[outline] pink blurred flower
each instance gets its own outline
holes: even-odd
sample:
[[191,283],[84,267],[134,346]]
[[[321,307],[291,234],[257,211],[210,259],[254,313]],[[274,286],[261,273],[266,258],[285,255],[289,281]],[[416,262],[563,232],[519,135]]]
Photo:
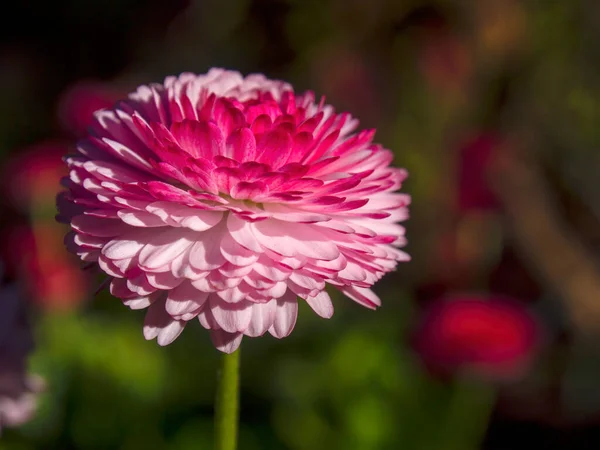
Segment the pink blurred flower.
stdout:
[[488,378],[497,379],[513,378],[521,374],[528,366],[540,341],[540,327],[535,319],[523,306],[509,298],[501,297],[485,298],[465,295],[446,298],[438,301],[427,311],[416,334],[416,346],[427,365],[436,371],[444,373],[451,373],[457,370],[471,372]]
[[27,374],[27,356],[33,348],[33,340],[25,317],[23,303],[15,286],[5,286],[0,289],[0,432],[4,426],[18,426],[30,420],[35,412],[37,405],[37,396],[43,389],[44,383],[40,377]]
[[115,109],[97,112],[90,136],[78,144],[78,154],[67,159],[71,176],[63,182],[70,190],[59,196],[60,219],[72,225],[73,231],[68,237],[68,247],[85,261],[96,263],[110,276],[110,291],[132,309],[147,308],[144,336],[166,346],[179,336],[187,322],[197,317],[204,328],[208,329],[218,350],[234,352],[244,335],[254,337],[268,332],[280,339],[290,334],[297,320],[297,296],[305,300],[319,316],[330,318],[334,307],[324,287],[329,283],[360,304],[374,310],[381,302],[370,288],[379,278],[410,257],[396,248],[405,244],[404,229],[396,223],[407,218],[409,197],[395,192],[406,176],[406,171],[389,167],[393,154],[372,142],[374,130],[353,133],[359,123],[348,114],[337,114],[325,102],[316,103],[312,92],[296,95],[289,84],[256,74],[244,78],[238,73],[214,68],[205,75],[184,74],[166,79],[164,85],[141,86]]
[[5,189],[9,198],[15,207],[29,211],[33,204],[54,204],[56,191],[59,187],[61,178],[68,173],[62,159],[69,145],[60,140],[47,140],[27,147],[16,153],[5,165],[3,170],[4,176]]
[[71,86],[61,95],[58,105],[58,117],[63,127],[69,132],[77,136],[82,136],[86,134],[89,127],[93,120],[93,114],[98,110],[113,106],[123,94],[117,89],[107,84],[91,81],[81,81]]

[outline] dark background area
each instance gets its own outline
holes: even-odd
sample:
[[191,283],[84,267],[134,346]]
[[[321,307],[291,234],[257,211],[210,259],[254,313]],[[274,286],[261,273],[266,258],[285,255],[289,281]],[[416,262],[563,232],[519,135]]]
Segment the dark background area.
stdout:
[[[93,297],[94,284],[62,247],[64,229],[52,221],[62,155],[70,149],[96,107],[108,106],[137,86],[185,71],[201,73],[214,66],[286,79],[299,91],[312,89],[341,111],[346,110],[361,120],[361,127],[377,127],[377,140],[395,153],[395,164],[408,169],[410,177],[404,189],[414,197],[407,232],[412,260],[375,286],[385,305],[375,314],[337,295],[335,317],[326,322],[302,307],[294,334],[280,342],[270,337],[244,341],[242,352],[242,405],[240,449],[447,449],[451,450],[592,449],[600,448],[600,347],[600,270],[597,266],[600,237],[600,3],[591,0],[565,1],[276,0],[104,0],[15,1],[0,16],[0,155],[2,159],[1,248],[8,275],[22,284],[29,295],[37,345],[30,367],[48,383],[34,420],[19,429],[3,431],[1,449],[212,449],[212,405],[218,356],[201,326],[189,327],[177,341],[165,349],[142,339],[142,313],[131,312],[105,292]],[[508,378],[467,366],[437,371],[415,347],[414,336],[429,308],[444,297],[468,295],[481,297],[508,296],[540,323],[539,344],[526,349],[527,367]]]

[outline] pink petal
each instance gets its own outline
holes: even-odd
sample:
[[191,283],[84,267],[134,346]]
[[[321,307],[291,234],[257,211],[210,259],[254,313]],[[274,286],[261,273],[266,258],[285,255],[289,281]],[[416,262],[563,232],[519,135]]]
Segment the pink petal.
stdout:
[[221,154],[224,144],[224,139],[221,131],[216,124],[209,122],[200,122],[189,120],[185,120],[181,122],[177,122],[172,125],[172,131],[174,136],[178,141],[182,148],[192,156],[209,158]]
[[289,134],[278,129],[267,134],[262,141],[260,146],[261,150],[260,154],[257,156],[256,161],[270,164],[273,169],[277,169],[285,164],[290,156],[292,148],[292,140]]
[[124,300],[123,303],[131,309],[134,310],[144,309],[148,307],[152,304],[151,296],[145,296],[143,297],[136,297],[129,299]]
[[265,303],[256,303],[252,305],[252,316],[249,324],[244,334],[248,336],[255,337],[262,336],[272,325],[274,320],[277,307],[277,300],[272,300]]
[[210,336],[213,343],[218,350],[222,352],[230,354],[234,352],[240,346],[243,335],[242,333],[229,333],[222,330],[211,330]]
[[252,303],[246,301],[246,302],[229,303],[222,300],[215,296],[210,296],[210,305],[213,316],[218,325],[225,331],[232,333],[237,332],[243,332],[249,325],[252,315]]
[[299,286],[312,290],[316,289],[321,290],[325,288],[325,283],[322,278],[315,274],[311,273],[307,270],[300,271],[295,271],[291,273],[289,279]]
[[111,259],[123,259],[130,258],[134,256],[143,248],[145,244],[134,240],[126,239],[116,239],[107,243],[102,250],[102,254]]
[[360,304],[370,309],[375,309],[381,305],[381,301],[377,295],[374,292],[367,288],[350,286],[345,286],[340,289],[343,294]]
[[274,218],[282,221],[289,222],[309,223],[324,222],[331,220],[331,217],[325,214],[307,211],[302,211],[302,210],[274,203],[264,203],[264,210],[269,213]]
[[247,266],[257,261],[259,254],[247,249],[236,242],[229,233],[223,237],[221,244],[221,252],[225,259],[236,266]]
[[218,268],[227,263],[221,252],[220,239],[221,237],[216,233],[207,233],[200,238],[202,239],[195,243],[191,249],[189,256],[189,263],[195,268],[201,270],[213,270]]
[[336,245],[314,226],[310,225],[297,225],[275,220],[261,221],[254,224],[255,235],[261,245],[271,250],[284,256],[293,257],[291,256],[301,255],[317,259],[331,260],[336,259],[339,255],[339,251]]
[[261,257],[258,262],[253,265],[253,269],[259,274],[265,278],[274,281],[283,281],[290,277],[291,270],[284,267],[265,257]]
[[247,295],[236,286],[235,286],[228,289],[222,290],[217,291],[217,296],[223,300],[229,303],[238,303],[242,301]]
[[243,175],[241,171],[236,168],[224,167],[220,167],[214,171],[213,171],[212,175],[216,183],[221,191],[229,193],[234,186],[238,184],[241,180]]
[[233,186],[230,192],[231,196],[236,199],[255,199],[265,195],[268,193],[268,189],[266,185],[259,181],[251,182],[241,181]]
[[73,218],[70,225],[76,230],[89,235],[101,237],[113,237],[125,233],[129,228],[124,224],[118,220],[110,219],[95,218],[84,215],[80,215]]
[[119,217],[123,222],[129,225],[139,227],[157,227],[166,226],[165,222],[158,217],[152,214],[140,211],[132,211],[122,210],[117,212]]
[[240,162],[250,161],[254,161],[256,156],[256,143],[254,135],[249,128],[242,128],[235,131],[228,137],[226,145],[227,147],[227,154],[230,154],[233,159]]
[[148,340],[156,338],[159,345],[165,346],[173,342],[181,333],[185,326],[185,321],[173,320],[165,310],[165,300],[154,302],[151,306],[150,306],[146,315],[144,323],[144,337]]
[[145,160],[135,151],[118,142],[108,138],[103,138],[99,141],[105,144],[105,148],[110,149],[112,154],[120,158],[124,161],[138,168],[152,172],[152,168],[150,164]]
[[169,291],[167,296],[165,308],[168,313],[172,316],[178,316],[198,310],[205,302],[209,294],[198,290],[188,281],[186,281],[177,287]]
[[192,234],[184,233],[178,229],[170,229],[163,232],[157,232],[155,236],[144,246],[139,255],[139,261],[141,265],[150,269],[157,268],[169,263],[179,255],[193,245]]
[[228,263],[218,269],[219,273],[226,277],[242,277],[249,274],[253,269],[253,265],[241,266],[236,266],[230,263]]
[[271,287],[257,291],[257,294],[260,294],[264,298],[278,298],[282,297],[285,293],[287,289],[287,284],[284,282],[278,282]]
[[247,125],[244,115],[241,111],[237,109],[228,101],[224,99],[219,99],[215,102],[213,114],[214,120],[225,136],[229,135],[233,131]]
[[169,271],[161,272],[151,273],[152,272],[145,273],[149,283],[156,288],[159,289],[169,290],[175,288],[184,281],[180,278],[176,277]]
[[247,222],[239,218],[234,214],[229,214],[227,221],[227,227],[230,234],[237,243],[250,250],[259,253],[264,252],[263,248],[254,234],[250,224]]
[[277,306],[273,325],[269,328],[269,332],[275,337],[280,339],[288,336],[292,331],[295,325],[297,317],[298,307],[297,298],[292,292],[288,291],[285,295],[277,300]]
[[332,302],[330,297],[326,291],[322,291],[314,297],[308,296],[306,299],[306,301],[313,310],[316,313],[320,316],[328,319],[333,316],[334,310]]
[[216,322],[212,314],[210,307],[203,307],[197,317],[202,327],[209,330],[214,329],[220,329],[220,326]]

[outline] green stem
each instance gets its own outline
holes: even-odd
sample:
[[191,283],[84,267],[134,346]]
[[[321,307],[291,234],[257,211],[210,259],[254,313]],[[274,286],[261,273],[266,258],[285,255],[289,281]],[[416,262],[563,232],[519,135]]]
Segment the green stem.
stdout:
[[450,450],[475,450],[480,448],[487,429],[490,417],[493,411],[496,398],[496,389],[490,385],[473,380],[457,379],[454,384],[450,402],[448,406],[445,418],[445,423],[440,427],[442,448]]
[[230,354],[222,354],[221,365],[218,375],[217,392],[215,403],[215,450],[236,450],[237,444],[238,421],[239,399],[239,379],[240,349]]

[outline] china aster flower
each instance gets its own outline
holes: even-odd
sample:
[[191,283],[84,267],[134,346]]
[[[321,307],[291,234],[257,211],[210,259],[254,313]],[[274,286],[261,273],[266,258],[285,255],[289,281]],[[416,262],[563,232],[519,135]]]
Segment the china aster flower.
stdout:
[[374,309],[381,304],[370,286],[409,257],[397,248],[405,244],[404,229],[397,222],[406,219],[409,196],[397,192],[407,172],[389,167],[393,154],[372,142],[374,130],[355,132],[358,122],[347,113],[339,114],[322,100],[318,103],[311,92],[296,95],[289,84],[256,74],[243,77],[238,73],[214,68],[205,75],[184,74],[166,78],[165,83],[142,86],[113,108],[96,112],[89,137],[78,143],[78,153],[66,159],[71,174],[63,181],[68,190],[59,196],[59,218],[73,227],[66,240],[68,247],[85,261],[96,264],[109,276],[110,291],[132,309],[147,308],[144,329],[146,339],[156,338],[160,345],[169,344],[180,334],[187,322],[196,319],[209,331],[216,347],[225,352],[235,351],[243,336],[257,337],[267,332],[280,339],[290,334],[296,322],[299,297],[321,317],[330,318],[334,308],[325,287],[329,284],[365,307]]
[[3,286],[0,290],[0,432],[4,426],[17,426],[29,421],[37,408],[37,395],[43,388],[43,381],[39,377],[27,374],[27,357],[33,346],[32,335],[26,320],[22,301],[16,286]]
[[516,301],[507,297],[497,296],[488,298],[468,295],[450,297],[436,301],[426,313],[416,334],[416,345],[425,362],[429,367],[442,374],[458,371],[465,371],[495,379],[513,378],[521,374],[527,368],[540,342],[541,328],[535,317]]

